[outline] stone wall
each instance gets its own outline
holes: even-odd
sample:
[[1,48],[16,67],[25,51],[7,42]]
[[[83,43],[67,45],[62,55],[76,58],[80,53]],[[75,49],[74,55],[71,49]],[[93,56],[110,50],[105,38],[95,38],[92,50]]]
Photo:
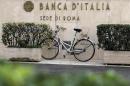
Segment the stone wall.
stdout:
[[[87,33],[90,37],[91,40],[97,44],[98,43],[97,39],[96,30],[96,26],[100,24],[130,24],[130,10],[129,12],[130,4],[130,0],[0,0],[0,39],[1,39],[2,32],[2,28],[1,28],[3,23],[12,22],[27,22],[42,23],[46,23],[50,25],[53,29],[55,29],[55,25],[59,25],[68,29],[60,33],[61,37],[64,40],[69,40],[69,41],[73,38],[74,34],[73,28],[76,27],[81,28],[83,29],[83,33],[86,34]],[[3,45],[1,40],[0,40],[1,50],[3,49],[7,47]],[[100,56],[98,55],[98,57],[102,57]],[[14,54],[17,53],[16,51]]]
[[[128,0],[73,0],[75,1],[71,0],[29,0],[33,3],[33,7],[28,7],[32,5],[25,5],[26,1],[29,1],[27,0],[0,0],[0,11],[1,9],[0,18],[0,24],[8,22],[26,22],[45,23],[50,24],[52,28],[55,29],[55,25],[57,24],[67,28],[67,30],[63,32],[62,33],[62,37],[66,40],[71,40],[73,35],[74,35],[73,29],[74,27],[78,27],[83,29],[84,33],[88,33],[90,37],[93,41],[97,43],[96,28],[97,25],[102,24],[110,24],[108,23],[115,24],[129,24],[130,22],[130,16],[129,18],[130,13],[129,9],[130,5],[130,1]],[[29,8],[33,10],[29,12],[24,11],[26,10],[24,9],[29,9]],[[70,35],[66,35],[66,33],[68,34]],[[56,19],[55,17],[56,15]]]

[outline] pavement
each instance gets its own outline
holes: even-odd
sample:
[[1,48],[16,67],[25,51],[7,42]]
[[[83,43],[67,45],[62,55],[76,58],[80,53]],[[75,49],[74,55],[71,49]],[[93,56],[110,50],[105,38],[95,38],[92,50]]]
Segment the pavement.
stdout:
[[87,61],[89,62],[81,62],[72,60],[68,60],[67,58],[67,60],[63,59],[58,59],[54,60],[45,60],[37,63],[40,64],[51,64],[64,65],[87,65],[100,66],[104,64],[92,62]]
[[[85,62],[81,62],[76,60],[64,59],[56,59],[52,60],[43,60],[39,62],[30,62],[31,65],[32,63],[35,64],[39,64],[43,65],[41,64],[46,65],[66,65],[79,66],[96,66],[94,67],[98,66],[99,68],[99,66],[106,67],[129,67],[130,69],[130,65],[117,65],[113,64],[109,65],[107,64],[103,64],[103,62],[99,61],[93,61],[95,60],[90,61],[92,60]],[[25,63],[26,63],[26,62],[25,61]],[[28,62],[27,61],[27,63],[28,63]]]

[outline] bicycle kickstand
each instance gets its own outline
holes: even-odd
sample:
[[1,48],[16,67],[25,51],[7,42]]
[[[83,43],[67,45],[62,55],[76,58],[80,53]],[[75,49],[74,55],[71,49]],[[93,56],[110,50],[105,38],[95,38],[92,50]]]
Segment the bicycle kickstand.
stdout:
[[63,55],[63,58],[66,58],[66,55]]

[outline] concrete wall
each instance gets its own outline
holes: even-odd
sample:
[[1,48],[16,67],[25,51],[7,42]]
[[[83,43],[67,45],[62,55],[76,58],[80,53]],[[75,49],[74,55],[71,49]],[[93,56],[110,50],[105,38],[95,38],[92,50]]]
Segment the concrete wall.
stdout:
[[[64,27],[68,29],[67,30],[63,32],[60,33],[61,37],[65,40],[71,40],[73,37],[74,33],[73,28],[76,27],[82,28],[84,34],[87,33],[90,37],[90,38],[93,42],[98,43],[97,39],[96,30],[96,26],[100,24],[130,24],[130,9],[129,11],[130,5],[130,0],[28,0],[31,1],[34,5],[34,9],[30,12],[26,12],[24,9],[24,5],[27,0],[0,0],[0,29],[0,36],[2,33],[2,23],[13,22],[27,22],[42,23],[46,23],[50,25],[54,29],[55,25],[59,25]],[[69,21],[70,16],[71,17],[80,18],[76,20],[74,18],[70,20]],[[1,49],[5,47],[5,46],[1,44]],[[55,19],[55,16],[58,16],[58,20]],[[48,17],[53,17],[50,19],[48,19]],[[52,3],[54,7],[50,7],[52,6]],[[65,21],[63,18],[65,17]],[[67,21],[66,18],[68,18],[68,19]],[[2,42],[1,40],[0,41],[1,42]]]

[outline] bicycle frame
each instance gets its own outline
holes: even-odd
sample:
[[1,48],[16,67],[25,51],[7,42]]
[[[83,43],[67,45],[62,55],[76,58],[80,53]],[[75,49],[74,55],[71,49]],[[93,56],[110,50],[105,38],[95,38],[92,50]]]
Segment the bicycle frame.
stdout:
[[[66,43],[62,40],[61,39],[56,37],[54,38],[58,38],[57,39],[59,43],[60,44],[61,44],[68,53],[70,53],[74,52],[73,47],[75,43],[76,36],[77,32],[76,32],[74,37],[72,41],[71,40],[71,44]],[[68,49],[66,46],[66,45],[70,47]]]
[[[59,39],[60,41],[60,43],[64,48],[67,52],[71,53],[73,48],[73,43],[70,44],[66,43],[63,41]],[[66,45],[69,47],[68,49],[66,46]]]

